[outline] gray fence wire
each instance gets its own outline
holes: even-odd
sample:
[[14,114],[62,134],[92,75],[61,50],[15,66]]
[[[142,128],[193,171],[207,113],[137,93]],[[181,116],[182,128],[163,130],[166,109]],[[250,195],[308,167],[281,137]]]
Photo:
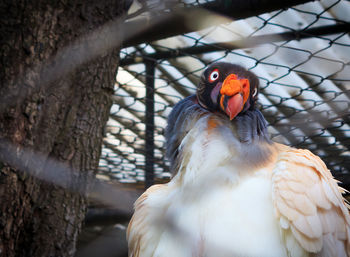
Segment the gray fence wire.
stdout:
[[[206,29],[130,46],[121,50],[121,59],[115,88],[114,101],[106,129],[98,177],[106,179],[132,183],[145,182],[147,187],[157,180],[166,180],[170,177],[168,161],[164,158],[165,144],[164,133],[167,117],[173,105],[185,97],[194,93],[200,76],[208,64],[218,61],[226,61],[241,64],[259,76],[261,90],[259,100],[260,108],[269,124],[272,140],[296,147],[309,149],[323,159],[336,178],[348,180],[350,168],[350,41],[349,36],[350,2],[343,0],[322,0],[243,19],[207,27]],[[201,4],[197,2],[187,2],[185,6]]]

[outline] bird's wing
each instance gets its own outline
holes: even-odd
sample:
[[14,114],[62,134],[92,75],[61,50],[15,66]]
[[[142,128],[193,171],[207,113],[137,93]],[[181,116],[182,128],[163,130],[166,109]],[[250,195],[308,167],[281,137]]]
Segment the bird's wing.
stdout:
[[350,220],[348,206],[341,194],[346,190],[339,188],[336,181],[321,159],[307,150],[303,150],[286,147],[281,147],[282,152],[279,156],[272,175],[273,187],[273,197],[275,212],[278,219],[289,256],[304,256],[305,252],[313,253],[320,252],[317,256],[330,256],[328,257],[350,256]]
[[158,210],[157,206],[152,205],[158,205],[158,199],[157,195],[166,193],[167,184],[158,184],[151,187],[140,196],[137,200],[134,205],[135,211],[131,220],[129,223],[127,231],[127,237],[129,252],[129,257],[133,257],[152,256],[155,249],[159,240],[160,234],[156,227],[153,222],[157,222],[155,215],[152,215],[151,211],[155,209]]

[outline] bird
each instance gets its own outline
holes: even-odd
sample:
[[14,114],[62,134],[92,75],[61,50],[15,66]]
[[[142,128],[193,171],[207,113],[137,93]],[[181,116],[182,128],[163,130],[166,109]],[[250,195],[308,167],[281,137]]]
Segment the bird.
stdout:
[[239,65],[226,62],[217,62],[209,65],[201,75],[196,93],[178,102],[171,111],[165,133],[166,143],[166,155],[169,161],[172,174],[171,182],[151,186],[137,200],[134,206],[135,210],[127,228],[127,237],[130,257],[226,257],[230,256],[235,257],[337,257],[350,256],[350,226],[349,205],[342,195],[347,191],[340,187],[322,160],[308,150],[295,148],[274,142],[270,139],[265,118],[258,108],[259,80],[256,75]]

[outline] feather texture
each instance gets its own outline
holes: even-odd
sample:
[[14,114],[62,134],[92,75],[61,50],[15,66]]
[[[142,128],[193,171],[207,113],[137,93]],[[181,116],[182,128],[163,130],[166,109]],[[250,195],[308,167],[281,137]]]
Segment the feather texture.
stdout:
[[128,226],[127,233],[127,237],[129,252],[129,256],[132,257],[153,256],[155,250],[160,236],[160,227],[154,226],[155,222],[153,219],[154,217],[151,213],[159,209],[159,204],[153,205],[154,201],[157,202],[154,198],[158,199],[160,195],[163,199],[167,194],[167,185],[154,185],[141,195],[135,203],[135,212]]
[[[229,256],[241,256],[278,257],[287,257],[281,244],[277,220],[274,216],[271,194],[271,169],[267,166],[262,170],[261,165],[267,162],[262,160],[260,167],[256,167],[256,163],[238,167],[237,162],[241,165],[243,157],[232,144],[239,146],[239,140],[232,142],[233,132],[228,125],[213,114],[204,114],[195,122],[195,126],[186,134],[179,147],[179,170],[169,183],[160,187],[152,187],[145,192],[135,204],[135,213],[128,227],[129,256],[140,256],[144,257],[159,256],[175,257],[212,256],[220,257]],[[258,150],[258,146],[250,146]]]
[[[203,113],[199,118],[193,121],[193,127],[185,133],[184,137],[178,146],[178,171],[169,184],[152,186],[135,202],[135,213],[128,227],[129,257],[169,256],[173,257],[210,256],[297,257],[342,257],[349,256],[350,236],[349,213],[341,194],[343,191],[337,184],[323,162],[309,151],[291,148],[283,145],[267,143],[270,157],[260,159],[260,163],[243,162],[250,156],[244,154],[244,149],[253,148],[255,152],[266,151],[260,140],[249,146],[234,138],[235,130],[217,116],[209,113]],[[265,154],[253,154],[258,157]]]
[[[333,178],[330,172],[319,158],[307,150],[296,149],[280,145],[278,145],[280,154],[277,159],[276,166],[273,172],[273,197],[277,218],[280,219],[281,227],[289,253],[294,251],[295,244],[288,243],[295,238],[297,242],[306,252],[315,253],[320,253],[316,256],[326,256],[330,257],[343,256],[350,256],[350,240],[348,231],[350,227],[349,218],[349,214],[337,183]],[[287,221],[290,226],[286,226]]]
[[[234,73],[238,78],[249,79],[251,92],[258,90],[258,79],[254,74],[237,65],[226,63],[215,63],[208,67],[201,77],[196,96],[191,96],[179,102],[170,114],[166,130],[167,156],[171,163],[171,170],[174,176],[168,184],[152,186],[136,201],[134,214],[128,228],[127,235],[130,257],[240,257],[350,257],[350,219],[348,207],[342,196],[344,190],[339,187],[322,160],[308,151],[293,148],[270,141],[267,131],[267,124],[261,112],[255,108],[258,95],[250,96],[240,113],[231,121],[226,115],[225,102],[218,106],[218,100],[229,96],[220,96],[219,90],[227,77]],[[212,71],[218,72],[219,78],[214,81],[207,80]],[[230,108],[234,109],[237,103],[233,102]]]

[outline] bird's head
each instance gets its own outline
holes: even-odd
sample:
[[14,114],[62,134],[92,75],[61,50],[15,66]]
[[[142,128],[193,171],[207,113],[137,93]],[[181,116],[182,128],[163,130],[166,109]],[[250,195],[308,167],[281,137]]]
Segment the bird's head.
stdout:
[[197,98],[200,105],[210,111],[219,111],[224,113],[232,120],[239,114],[254,108],[257,100],[258,92],[259,80],[253,73],[238,65],[224,62],[218,62],[209,66],[204,72],[201,77],[199,85],[197,89]]

